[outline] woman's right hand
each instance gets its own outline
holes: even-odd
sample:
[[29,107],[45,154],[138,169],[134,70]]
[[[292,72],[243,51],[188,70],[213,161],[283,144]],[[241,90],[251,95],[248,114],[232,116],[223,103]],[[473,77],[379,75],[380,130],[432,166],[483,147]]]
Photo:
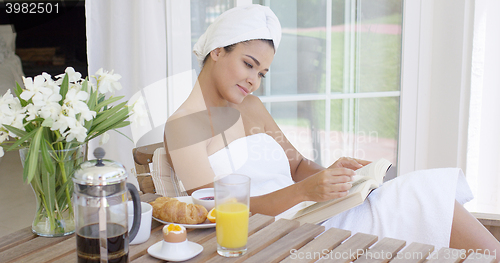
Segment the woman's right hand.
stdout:
[[352,186],[351,182],[352,178],[355,174],[354,170],[347,168],[329,168],[312,175],[305,179],[297,183],[300,187],[304,201],[313,201],[320,202],[343,197],[347,195]]

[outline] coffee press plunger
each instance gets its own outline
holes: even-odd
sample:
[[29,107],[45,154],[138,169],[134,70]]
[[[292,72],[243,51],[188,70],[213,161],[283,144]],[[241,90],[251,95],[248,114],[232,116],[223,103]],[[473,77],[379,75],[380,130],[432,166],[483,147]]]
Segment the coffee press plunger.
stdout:
[[[127,173],[123,165],[114,161],[103,159],[105,153],[102,148],[96,148],[93,155],[96,159],[82,163],[79,168],[75,171],[73,180],[74,184],[74,197],[77,252],[78,262],[128,262],[129,240],[133,239],[139,230],[141,215],[141,203],[137,189],[133,184],[126,183]],[[129,234],[128,225],[127,205],[128,197],[127,192],[131,193],[134,210],[134,220]]]

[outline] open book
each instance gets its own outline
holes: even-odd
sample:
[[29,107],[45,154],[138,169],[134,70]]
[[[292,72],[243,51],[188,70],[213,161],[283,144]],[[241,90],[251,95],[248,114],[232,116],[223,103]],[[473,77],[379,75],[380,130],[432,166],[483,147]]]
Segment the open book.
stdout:
[[383,180],[388,170],[393,165],[385,159],[380,159],[356,170],[356,174],[353,178],[352,187],[349,191],[348,195],[344,197],[323,202],[309,202],[312,203],[297,212],[289,214],[284,213],[283,217],[300,221],[301,224],[306,223],[311,223],[316,224],[322,222],[331,217],[361,204],[362,204],[372,190],[379,187],[383,182]]

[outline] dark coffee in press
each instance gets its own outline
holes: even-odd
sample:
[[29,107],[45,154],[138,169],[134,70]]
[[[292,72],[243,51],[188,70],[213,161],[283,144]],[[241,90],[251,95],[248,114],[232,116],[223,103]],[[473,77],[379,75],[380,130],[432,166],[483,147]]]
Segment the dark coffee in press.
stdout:
[[[87,225],[79,229],[76,236],[77,242],[77,255],[79,263],[97,263],[101,262],[100,254],[99,231],[99,224],[90,224],[92,225]],[[128,263],[128,231],[121,225],[113,223],[107,223],[107,233],[108,263]]]

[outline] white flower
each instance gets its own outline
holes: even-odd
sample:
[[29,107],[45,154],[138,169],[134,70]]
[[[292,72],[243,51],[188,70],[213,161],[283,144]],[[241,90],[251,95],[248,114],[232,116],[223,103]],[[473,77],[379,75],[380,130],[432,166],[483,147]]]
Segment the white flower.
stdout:
[[132,123],[139,126],[145,125],[147,120],[148,120],[148,116],[147,111],[144,100],[141,96],[140,98],[135,101],[132,107],[132,115],[131,113]]
[[50,128],[52,131],[59,130],[61,134],[65,133],[68,128],[72,128],[76,127],[77,120],[73,112],[64,105],[63,105],[60,113],[56,120],[53,123],[51,128]]
[[45,79],[43,76],[39,75],[40,76],[36,76],[33,80],[31,77],[26,78],[22,76],[23,80],[26,89],[22,92],[20,96],[22,99],[27,101],[35,96],[34,100],[40,100],[43,95],[51,92],[50,88],[45,87]]
[[59,93],[60,88],[58,84],[52,79],[51,75],[45,72],[43,72],[42,74],[42,78],[43,76],[45,80],[45,84],[44,85],[48,88],[52,89],[53,93]]
[[0,157],[4,156],[4,152],[3,147],[0,146]]
[[4,131],[0,129],[0,143],[3,143],[8,137],[8,132]]
[[[73,67],[68,67],[65,69],[65,73],[69,74],[68,75],[69,82],[71,82],[75,83],[81,80],[82,75],[81,74],[81,73],[75,71]],[[59,86],[61,84],[65,74],[61,74],[56,76],[56,77],[58,80],[57,82]]]
[[121,90],[122,88],[121,84],[117,81],[121,78],[121,75],[117,74],[113,74],[113,71],[109,72],[105,71],[101,68],[96,72],[97,78],[97,85],[101,93],[105,93],[110,92],[114,93],[117,90]]
[[34,120],[38,115],[39,111],[41,107],[33,105],[34,104],[29,104],[25,107],[26,109],[26,116],[27,116],[26,120],[29,121]]
[[43,107],[49,104],[55,103],[59,103],[59,102],[62,98],[62,97],[59,93],[59,87],[56,86],[56,88],[46,88],[42,90],[38,93],[34,95],[32,99],[33,103],[33,105],[41,107]]
[[[22,120],[26,117],[25,110],[21,105],[19,99],[13,97],[9,89],[0,99],[0,130],[3,125],[10,125],[22,130],[25,130],[23,124]],[[14,137],[14,134],[9,133],[9,135]]]
[[87,92],[76,89],[78,88],[73,88],[68,91],[68,92],[64,101],[64,105],[65,105],[71,110],[73,115],[80,114],[85,120],[89,121],[95,117],[96,116],[96,112],[94,111],[90,111],[87,104],[83,101],[87,100],[89,96]]
[[50,102],[52,103],[48,103],[43,107],[39,110],[39,116],[45,119],[50,118],[53,120],[57,120],[58,117],[61,112],[62,109],[61,105],[57,102]]
[[110,137],[108,133],[106,132],[104,133],[100,136],[99,145],[102,145],[108,142]]
[[87,136],[87,129],[84,127],[83,127],[81,123],[77,121],[74,126],[64,133],[61,135],[65,136],[67,141],[71,141],[76,138],[78,142],[84,142]]

